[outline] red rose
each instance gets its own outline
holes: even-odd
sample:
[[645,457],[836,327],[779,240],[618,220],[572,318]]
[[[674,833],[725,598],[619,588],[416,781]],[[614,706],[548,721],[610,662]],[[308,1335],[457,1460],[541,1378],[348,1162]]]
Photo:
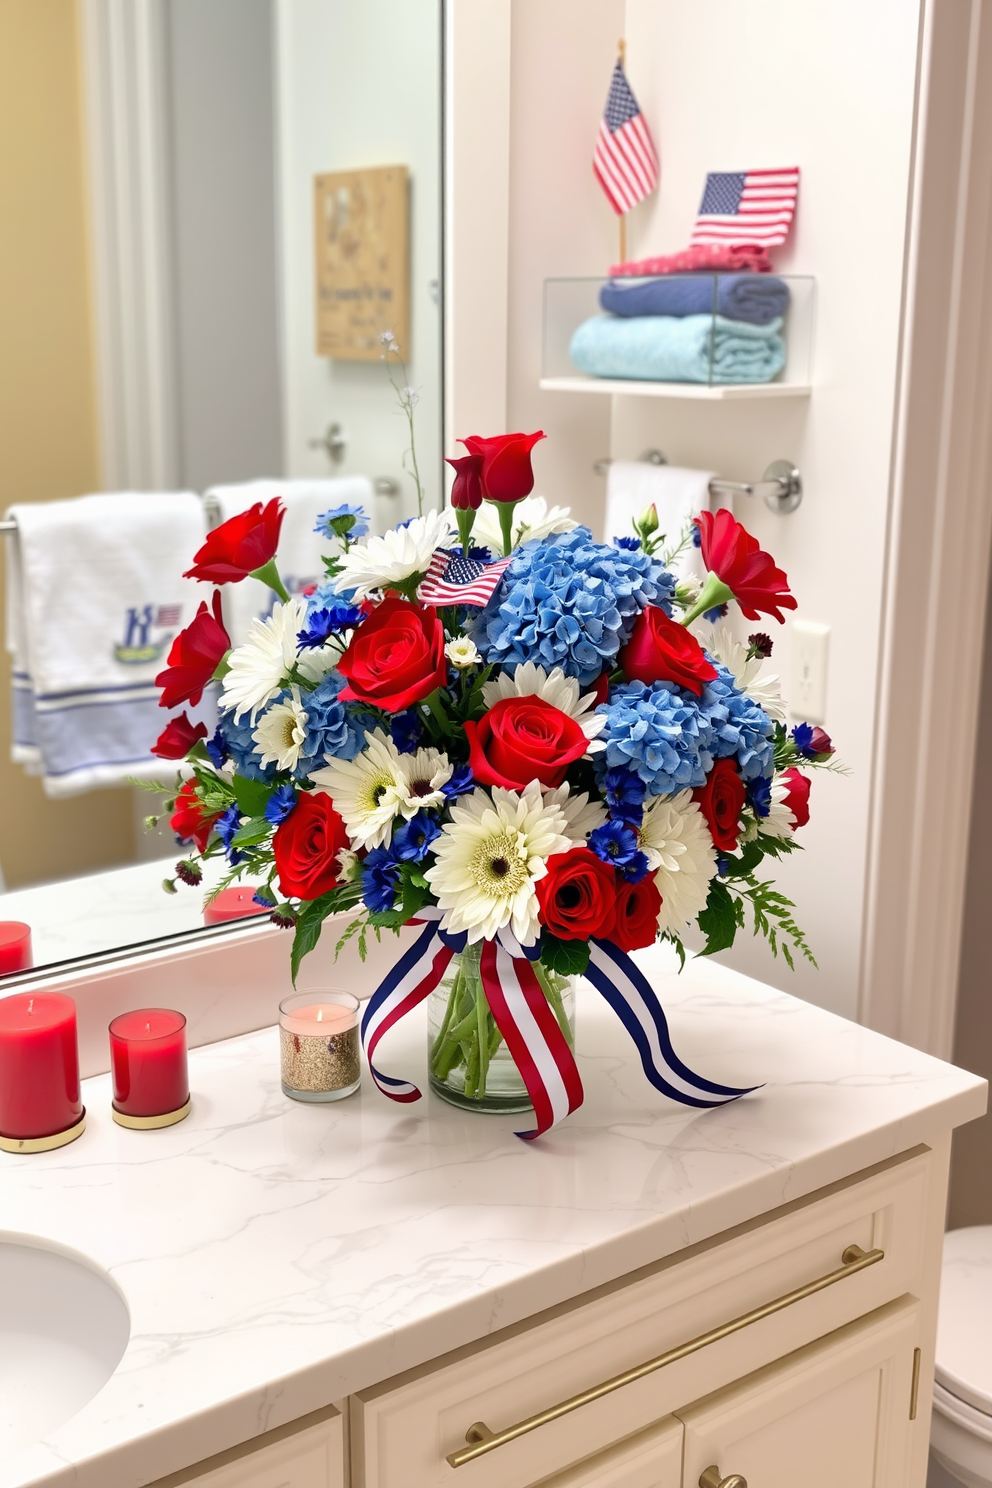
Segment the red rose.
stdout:
[[237,514],[210,532],[205,542],[194,556],[194,566],[184,576],[218,584],[241,581],[270,562],[274,556],[278,545],[284,510],[278,497],[263,506],[258,502],[244,512]]
[[619,653],[618,660],[627,678],[649,685],[657,681],[673,682],[700,696],[704,683],[716,679],[717,671],[707,659],[699,643],[686,627],[669,618],[660,607],[648,605],[637,617],[630,639]]
[[151,753],[163,759],[172,760],[183,759],[195,743],[207,736],[207,728],[202,722],[194,725],[184,711],[179,717],[171,719],[151,749]]
[[485,499],[497,502],[515,502],[530,494],[535,484],[530,454],[536,443],[546,437],[542,430],[531,434],[516,433],[490,437],[471,436],[461,441],[472,455],[482,455],[482,481]]
[[170,828],[184,841],[192,840],[200,854],[205,851],[212,826],[221,814],[220,812],[208,813],[196,792],[196,782],[192,779],[184,782],[177,796],[173,813],[170,819]]
[[433,607],[424,607],[401,598],[389,596],[355,630],[350,644],[338,664],[338,670],[347,678],[348,684],[338,695],[342,700],[366,702],[390,712],[400,711],[423,699],[447,681],[444,628]]
[[211,680],[220,662],[230,648],[231,643],[221,618],[220,594],[214,591],[212,612],[204,600],[189,626],[175,637],[167,659],[167,669],[155,676],[155,685],[162,689],[159,706],[173,708],[186,701],[195,705],[200,701],[204,689]]
[[475,510],[480,507],[483,499],[482,468],[484,463],[482,454],[470,454],[463,457],[445,459],[455,472],[455,476],[450,495],[450,503],[453,508]]
[[563,783],[568,766],[586,753],[589,742],[579,724],[564,712],[535,695],[499,700],[478,723],[466,722],[464,726],[470,749],[470,763],[473,775],[478,782],[521,791],[533,778],[550,788]]
[[547,859],[547,874],[536,883],[542,925],[557,938],[587,940],[592,937],[611,938],[614,928],[617,881],[616,872],[587,847],[577,847],[566,852],[553,855]]
[[593,693],[594,697],[593,707],[603,704],[608,701],[609,687],[609,669],[605,669],[591,685],[588,690]]
[[653,877],[649,875],[636,883],[622,883],[616,892],[615,921],[612,939],[621,950],[627,952],[652,945],[657,937],[659,916],[663,900]]
[[312,900],[335,888],[339,882],[339,854],[349,844],[344,824],[327,792],[301,792],[293,810],[278,827],[273,838],[273,849],[282,895]]
[[760,547],[757,541],[734,518],[728,510],[721,508],[716,513],[702,512],[694,520],[700,534],[702,557],[708,572],[716,575],[731,592],[748,620],[758,620],[759,612],[773,615],[781,624],[784,619],[780,608],[797,609],[797,602],[788,589],[787,576]]
[[735,851],[738,844],[739,820],[746,796],[746,788],[735,761],[729,758],[723,758],[716,761],[707,778],[704,786],[695,790],[693,794],[709,826],[714,847],[720,851]]
[[782,803],[792,812],[795,821],[795,829],[805,825],[809,822],[809,797],[811,786],[811,780],[795,767],[790,767],[783,772],[783,778],[788,781],[789,789]]

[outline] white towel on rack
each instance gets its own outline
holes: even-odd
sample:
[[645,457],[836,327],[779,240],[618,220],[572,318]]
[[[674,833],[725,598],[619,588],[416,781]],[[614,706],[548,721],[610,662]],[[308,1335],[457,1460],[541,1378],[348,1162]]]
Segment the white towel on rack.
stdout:
[[[325,574],[322,558],[332,551],[329,541],[314,531],[318,517],[328,510],[346,503],[362,506],[370,520],[373,512],[373,485],[365,475],[322,480],[281,480],[261,479],[235,485],[214,486],[205,493],[208,515],[220,523],[258,503],[265,504],[278,496],[286,507],[279,544],[278,563],[280,574],[291,595],[323,581]],[[246,638],[252,618],[269,615],[276,600],[275,593],[257,580],[249,579],[223,587],[224,620],[235,646]]]
[[191,621],[200,598],[195,582],[181,577],[205,535],[206,525],[201,499],[193,492],[144,493],[126,492],[89,495],[70,500],[16,505],[6,514],[18,525],[6,544],[8,580],[5,644],[13,659],[13,760],[43,778],[46,795],[61,797],[134,778],[167,778],[170,768],[149,753],[167,717],[159,708],[154,678],[163,667],[174,636]]
[[[632,520],[653,503],[658,511],[659,529],[666,537],[666,548],[675,548],[692,519],[701,511],[711,509],[709,486],[715,472],[641,462],[615,461],[609,466],[607,487],[605,537],[633,535]],[[673,571],[679,574],[702,574],[697,550],[690,543],[673,565]],[[713,507],[722,503],[712,502]]]

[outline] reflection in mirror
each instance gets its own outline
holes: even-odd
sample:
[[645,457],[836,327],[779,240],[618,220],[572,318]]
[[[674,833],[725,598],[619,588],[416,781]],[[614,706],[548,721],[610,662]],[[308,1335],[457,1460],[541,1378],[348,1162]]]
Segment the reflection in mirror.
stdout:
[[[49,0],[0,8],[0,132],[2,136],[0,298],[5,331],[0,350],[0,509],[4,514],[6,675],[0,680],[0,920],[30,924],[35,966],[149,940],[203,925],[203,890],[161,893],[178,857],[159,785],[173,785],[172,766],[149,753],[166,717],[153,684],[175,639],[213,588],[181,576],[210,524],[278,495],[286,508],[279,560],[290,591],[302,591],[323,575],[316,518],[345,501],[362,507],[374,532],[417,512],[406,419],[391,381],[416,389],[416,451],[427,507],[441,500],[441,27],[437,0],[163,0],[131,9],[100,0]],[[267,613],[276,596],[251,579],[224,591],[224,620],[236,645],[254,615]],[[380,333],[395,333],[405,365],[384,366]],[[190,715],[211,729],[216,708],[208,690]],[[0,972],[15,970],[23,951],[0,948]],[[257,909],[242,897],[230,913]]]

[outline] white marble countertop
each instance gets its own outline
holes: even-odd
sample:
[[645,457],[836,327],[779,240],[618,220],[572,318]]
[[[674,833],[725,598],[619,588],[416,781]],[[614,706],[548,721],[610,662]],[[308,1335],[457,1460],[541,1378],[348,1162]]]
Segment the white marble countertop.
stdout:
[[[558,1130],[530,1145],[511,1135],[521,1119],[462,1114],[429,1095],[413,1107],[390,1104],[366,1079],[360,1095],[327,1108],[295,1104],[281,1095],[274,1028],[192,1051],[192,1116],[167,1131],[132,1132],[112,1124],[106,1075],[86,1081],[87,1132],[67,1149],[34,1157],[0,1155],[0,1228],[72,1244],[108,1270],[123,1291],[131,1312],[131,1341],[115,1374],[95,1398],[46,1442],[0,1465],[0,1488],[134,1488],[537,1312],[944,1132],[984,1110],[985,1084],[974,1077],[707,961],[695,961],[679,979],[662,949],[639,958],[659,986],[679,1055],[715,1080],[765,1087],[737,1104],[703,1113],[677,1106],[650,1089],[617,1018],[590,988],[579,992],[578,1055],[587,1100]],[[424,1082],[424,1008],[420,1008],[382,1042],[381,1065]]]

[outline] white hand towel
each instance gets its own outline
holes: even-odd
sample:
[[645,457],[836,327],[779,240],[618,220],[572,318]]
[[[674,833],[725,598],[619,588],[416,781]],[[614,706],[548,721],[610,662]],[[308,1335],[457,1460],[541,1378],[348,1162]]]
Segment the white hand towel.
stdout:
[[[293,595],[325,580],[323,558],[332,552],[328,539],[315,533],[317,518],[330,509],[346,503],[362,506],[370,519],[373,509],[373,486],[366,476],[356,476],[325,480],[257,480],[241,484],[212,487],[205,495],[208,513],[215,514],[220,523],[258,503],[266,504],[277,496],[282,499],[285,509],[277,559],[279,571],[287,590]],[[248,579],[223,587],[224,619],[235,646],[246,638],[252,618],[269,615],[277,596],[258,580]]]
[[64,501],[15,505],[7,514],[18,526],[8,541],[7,647],[13,657],[14,760],[44,778],[45,793],[56,798],[134,778],[158,779],[170,768],[149,753],[168,716],[159,708],[154,676],[163,669],[174,636],[191,621],[201,597],[194,582],[181,577],[206,534],[202,501],[192,492],[146,493],[127,492],[91,495]]
[[[715,472],[640,462],[613,461],[609,467],[607,488],[605,538],[633,535],[632,519],[653,503],[658,511],[659,531],[665,534],[665,546],[670,550],[677,546],[693,517],[711,508],[709,484]],[[689,543],[673,566],[673,571],[682,576],[702,573],[696,549]]]

